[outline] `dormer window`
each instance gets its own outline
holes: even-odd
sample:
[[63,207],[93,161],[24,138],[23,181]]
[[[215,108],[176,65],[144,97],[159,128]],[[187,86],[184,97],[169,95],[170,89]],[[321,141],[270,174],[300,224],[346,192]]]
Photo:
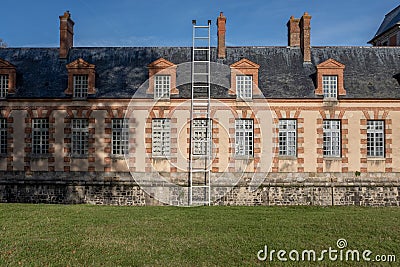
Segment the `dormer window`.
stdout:
[[253,85],[253,76],[249,75],[237,75],[236,78],[236,88],[237,98],[244,99],[252,99],[252,94],[253,88],[252,83]]
[[66,67],[68,71],[68,87],[66,91],[65,89],[65,94],[70,95],[76,99],[86,99],[88,96],[96,93],[95,86],[95,65],[90,64],[82,59],[78,59],[68,64]]
[[15,66],[10,63],[6,60],[0,59],[0,100],[1,98],[5,98],[10,94],[11,94],[15,93],[16,83],[16,70]]
[[170,97],[171,79],[170,75],[155,75],[154,80],[154,98],[157,99],[169,99]]
[[237,100],[251,100],[254,95],[261,95],[261,92],[258,87],[258,77],[259,65],[247,59],[243,59],[235,63],[230,66],[231,70],[231,87],[228,94],[236,95]]
[[88,94],[88,75],[75,75],[73,76],[74,84],[74,90],[73,94],[74,98],[86,98]]
[[337,76],[331,75],[324,75],[322,76],[323,84],[323,94],[324,98],[337,99]]
[[155,100],[161,99],[166,100],[170,99],[170,96],[176,94],[180,94],[176,87],[176,72],[177,66],[171,62],[163,58],[160,58],[148,65],[149,71],[149,86],[146,92],[147,94],[152,95]]
[[324,99],[328,101],[331,100],[337,100],[338,96],[346,95],[346,91],[344,88],[344,71],[345,65],[342,64],[332,59],[329,59],[317,65],[317,87],[315,91],[315,95],[322,95]]
[[6,98],[8,94],[9,86],[9,75],[1,74],[0,77],[0,98]]

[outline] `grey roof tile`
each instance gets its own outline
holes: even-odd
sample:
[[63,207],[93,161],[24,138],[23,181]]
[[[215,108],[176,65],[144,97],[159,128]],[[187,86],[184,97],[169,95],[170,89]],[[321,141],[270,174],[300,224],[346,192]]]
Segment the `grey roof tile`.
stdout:
[[[398,80],[398,76],[400,72],[400,47],[312,47],[312,64],[303,64],[300,48],[280,47],[227,47],[227,57],[223,60],[216,60],[216,49],[212,47],[212,61],[225,65],[213,64],[212,96],[217,98],[230,98],[228,91],[230,80],[230,72],[229,65],[241,59],[246,58],[260,65],[259,74],[259,86],[266,98],[314,98],[316,65],[330,58],[337,60],[346,66],[344,73],[346,94],[346,98],[400,98],[400,86]],[[177,74],[177,82],[180,93],[177,97],[190,98],[190,92],[190,64],[183,64],[191,61],[191,47],[107,47],[105,48],[72,48],[67,60],[58,59],[58,48],[10,48],[0,49],[0,57],[12,63],[17,69],[17,89],[14,98],[69,98],[63,93],[67,86],[67,70],[65,65],[79,58],[96,65],[96,98],[131,98],[148,79],[148,72],[147,65],[157,59],[162,57],[178,65]]]

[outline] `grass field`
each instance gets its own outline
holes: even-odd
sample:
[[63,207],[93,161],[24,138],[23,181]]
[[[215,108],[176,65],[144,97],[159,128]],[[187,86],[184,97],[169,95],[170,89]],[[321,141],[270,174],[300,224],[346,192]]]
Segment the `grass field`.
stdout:
[[73,205],[69,206],[53,205],[0,204],[0,266],[199,266],[246,266],[278,264],[284,266],[365,266],[367,262],[332,262],[326,257],[324,262],[311,263],[307,261],[298,263],[291,261],[282,264],[275,257],[273,262],[262,262],[257,259],[257,251],[264,249],[265,244],[270,249],[291,251],[314,250],[318,253],[330,247],[337,250],[336,241],[340,238],[346,239],[348,244],[346,249],[371,250],[374,254],[393,254],[397,256],[397,263],[385,264],[396,266],[400,261],[400,208],[320,207],[208,207],[188,208],[166,207],[124,207]]

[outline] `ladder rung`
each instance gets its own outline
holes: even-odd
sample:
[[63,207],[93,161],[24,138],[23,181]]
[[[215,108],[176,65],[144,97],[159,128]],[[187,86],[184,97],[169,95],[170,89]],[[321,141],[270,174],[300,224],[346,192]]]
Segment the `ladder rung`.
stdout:
[[199,61],[197,60],[192,62],[197,63],[209,63],[209,61],[207,60]]
[[207,39],[208,41],[209,37],[194,37],[194,39]]
[[208,85],[193,85],[194,88],[207,88],[210,86]]
[[199,26],[195,25],[192,27],[197,28],[208,28],[211,26]]
[[193,73],[193,75],[202,75],[207,76],[210,74],[206,73]]
[[205,48],[193,48],[194,51],[208,51],[211,49]]

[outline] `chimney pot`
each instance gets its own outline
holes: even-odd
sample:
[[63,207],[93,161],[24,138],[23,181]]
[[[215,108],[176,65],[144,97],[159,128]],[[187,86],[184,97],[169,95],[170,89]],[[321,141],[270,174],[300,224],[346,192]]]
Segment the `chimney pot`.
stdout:
[[217,19],[217,26],[218,44],[217,51],[218,57],[219,59],[226,58],[226,48],[225,44],[226,28],[226,18],[223,14],[223,12],[220,12],[220,14],[218,18]]
[[67,58],[69,51],[73,46],[73,37],[74,33],[73,31],[74,23],[71,18],[71,14],[67,11],[61,16],[59,16],[60,22],[60,46],[59,57],[64,59]]

